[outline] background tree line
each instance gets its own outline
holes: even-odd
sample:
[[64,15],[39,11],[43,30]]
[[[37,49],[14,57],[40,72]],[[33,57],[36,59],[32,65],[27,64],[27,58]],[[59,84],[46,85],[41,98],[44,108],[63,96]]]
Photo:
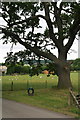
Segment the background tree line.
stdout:
[[[49,73],[54,71],[53,75],[56,74],[57,74],[55,63],[53,66],[53,63],[51,61],[47,60],[48,61],[42,60],[41,59],[41,64],[37,64],[38,61],[37,60],[35,61],[31,61],[32,64],[28,65],[30,64],[26,64],[24,63],[28,63],[27,59],[26,61],[22,62],[24,61],[17,62],[14,64],[13,60],[12,62],[7,64],[7,63],[2,64],[7,66],[7,74],[12,74],[16,73],[21,74],[29,74],[31,76],[35,75],[39,75],[39,74],[43,72],[41,71],[48,70],[49,72]],[[80,71],[80,58],[75,59],[77,60],[72,60],[68,61],[71,62],[70,70],[73,71]]]

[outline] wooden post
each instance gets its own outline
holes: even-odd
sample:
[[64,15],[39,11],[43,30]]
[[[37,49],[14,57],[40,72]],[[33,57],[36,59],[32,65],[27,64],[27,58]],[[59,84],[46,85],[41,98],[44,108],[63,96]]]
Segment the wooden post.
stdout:
[[69,92],[68,101],[68,105],[73,105],[73,100],[71,94],[69,89]]
[[29,81],[27,79],[27,90],[29,86]]
[[47,88],[47,79],[45,82],[45,88]]
[[80,107],[79,102],[78,101],[73,93],[71,89],[69,89],[70,97],[68,101],[68,104],[71,105],[73,104],[74,101],[75,103],[79,109]]
[[13,80],[11,83],[11,91],[13,91]]

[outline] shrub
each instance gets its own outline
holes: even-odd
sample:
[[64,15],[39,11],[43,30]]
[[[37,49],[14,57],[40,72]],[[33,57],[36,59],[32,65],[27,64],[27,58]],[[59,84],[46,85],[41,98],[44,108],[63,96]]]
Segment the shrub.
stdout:
[[72,71],[76,70],[76,71],[80,70],[80,58],[79,58],[75,60],[74,60],[72,64],[71,65],[71,69]]
[[23,66],[19,65],[11,66],[12,65],[8,66],[7,73],[8,74],[12,74],[16,73],[23,74],[29,74],[29,68],[31,67],[27,66]]

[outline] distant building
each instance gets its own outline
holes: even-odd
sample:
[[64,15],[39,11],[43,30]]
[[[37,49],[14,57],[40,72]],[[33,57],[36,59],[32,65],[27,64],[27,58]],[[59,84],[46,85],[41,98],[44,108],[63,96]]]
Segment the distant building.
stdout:
[[7,67],[5,66],[0,66],[0,75],[3,75],[7,73]]

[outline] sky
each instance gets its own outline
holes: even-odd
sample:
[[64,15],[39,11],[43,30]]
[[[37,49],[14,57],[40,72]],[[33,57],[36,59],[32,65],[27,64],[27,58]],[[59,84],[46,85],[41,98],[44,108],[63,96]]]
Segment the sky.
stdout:
[[[7,52],[10,52],[12,44],[8,43],[9,44],[2,44],[2,40],[0,40],[0,63],[4,63],[5,61],[4,56],[5,58],[7,56]],[[77,45],[80,43],[80,40],[78,44],[78,42],[78,41],[76,38],[72,46],[70,51],[69,51],[67,59],[70,60],[78,58],[79,54],[78,52],[79,50],[79,45]],[[25,47],[19,44],[15,45],[17,46],[14,45],[12,51],[13,53],[17,52],[21,50],[24,50],[25,48]],[[6,25],[5,20],[4,22],[1,16],[0,18],[0,25]],[[57,57],[57,49],[56,50],[55,48],[54,53]],[[45,25],[44,21],[41,20],[41,23],[43,23],[43,27],[45,27]],[[1,37],[3,35],[0,35],[0,39]]]
[[[11,49],[12,44],[8,43],[9,44],[4,44],[3,46],[2,42],[0,42],[1,46],[0,44],[0,63],[5,62],[4,56],[5,58],[7,56],[7,52],[10,52],[10,47]],[[68,60],[70,60],[78,58],[78,42],[79,41],[75,40],[73,45],[71,49],[73,50],[70,50],[68,56]],[[12,51],[12,52],[16,53],[15,52],[21,51],[19,50],[24,50],[25,48],[25,47],[19,44],[15,45],[17,46],[14,45]],[[57,55],[57,50],[54,51],[55,55]]]

